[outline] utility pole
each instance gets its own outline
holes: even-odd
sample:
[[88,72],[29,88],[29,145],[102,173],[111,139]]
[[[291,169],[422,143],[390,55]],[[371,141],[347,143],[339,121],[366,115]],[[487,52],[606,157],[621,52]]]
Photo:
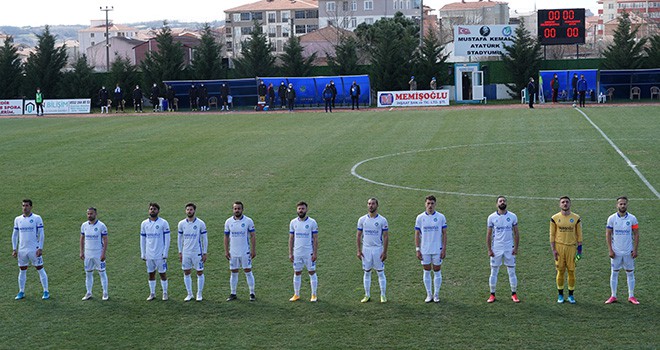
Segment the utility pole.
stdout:
[[420,0],[420,45],[420,49],[423,45],[424,31],[424,9],[423,0]]
[[109,72],[110,65],[109,54],[110,45],[109,42],[109,11],[113,11],[113,6],[105,6],[105,8],[101,7],[100,6],[100,10],[105,12],[106,20],[105,24],[106,30],[105,36],[106,40],[106,72]]

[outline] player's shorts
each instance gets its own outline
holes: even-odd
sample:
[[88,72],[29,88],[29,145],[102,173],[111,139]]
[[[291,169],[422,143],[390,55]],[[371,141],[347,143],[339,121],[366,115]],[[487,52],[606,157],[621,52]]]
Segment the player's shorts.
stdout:
[[616,252],[615,250],[615,257],[611,259],[611,267],[615,270],[619,270],[623,268],[628,271],[634,270],[634,260],[630,252],[626,253]]
[[146,261],[147,271],[148,273],[152,273],[158,270],[158,273],[165,273],[167,270],[167,263],[166,259],[161,258],[159,259],[147,259]]
[[306,267],[307,271],[315,271],[316,269],[316,264],[311,258],[311,254],[308,256],[294,256],[293,267],[294,271],[297,272],[302,271],[303,267]]
[[229,260],[230,270],[245,269],[252,269],[252,263],[251,256],[250,252],[247,253],[241,256],[231,256]]
[[36,257],[36,250],[34,251],[18,251],[17,254],[18,266],[21,267],[29,266],[29,264],[36,267],[43,265],[43,256]]
[[101,261],[100,257],[88,257],[86,256],[84,260],[84,267],[85,271],[91,271],[95,270],[102,271],[100,272],[105,271],[106,267],[106,263],[105,261]]
[[186,253],[182,254],[182,260],[181,262],[182,266],[182,270],[190,270],[194,268],[197,271],[203,271],[204,269],[204,262],[202,262],[202,255],[200,254],[184,254]]
[[442,263],[442,259],[440,258],[440,254],[422,254],[422,258],[421,263],[423,265],[427,265],[431,264],[435,266],[440,266]]
[[504,250],[498,251],[493,251],[494,256],[490,257],[490,267],[498,267],[502,265],[503,262],[505,266],[514,267],[516,264],[516,256],[512,254],[512,249],[508,249]]
[[557,243],[555,247],[558,253],[558,259],[555,261],[556,267],[558,270],[562,271],[566,269],[570,271],[575,270],[575,258],[577,251],[577,247],[574,245],[566,245]]
[[384,270],[384,263],[381,259],[381,255],[383,251],[383,247],[363,247],[362,252],[363,255],[362,260],[362,266],[365,271],[373,268],[379,271]]

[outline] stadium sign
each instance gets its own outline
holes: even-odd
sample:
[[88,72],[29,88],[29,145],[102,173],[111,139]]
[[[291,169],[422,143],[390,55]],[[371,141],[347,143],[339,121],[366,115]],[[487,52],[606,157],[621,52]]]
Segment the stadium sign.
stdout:
[[[43,101],[44,114],[83,114],[91,112],[91,99],[48,99]],[[29,115],[36,115],[36,104],[34,100],[26,100],[24,107],[24,114]]]
[[449,105],[449,90],[425,90],[421,91],[378,91],[378,107],[408,107],[412,106],[416,107],[423,106],[445,106]]
[[23,100],[0,100],[0,115],[4,116],[7,115],[23,115]]
[[509,46],[513,45],[514,33],[517,25],[458,25],[454,27],[454,54],[457,56],[498,56],[505,53],[504,46],[505,44]]

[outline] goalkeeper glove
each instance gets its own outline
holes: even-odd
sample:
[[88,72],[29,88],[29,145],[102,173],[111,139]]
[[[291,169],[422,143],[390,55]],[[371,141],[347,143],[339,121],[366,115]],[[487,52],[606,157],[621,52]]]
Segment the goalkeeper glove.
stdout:
[[578,245],[577,248],[577,253],[575,257],[575,262],[578,262],[582,257],[582,245]]

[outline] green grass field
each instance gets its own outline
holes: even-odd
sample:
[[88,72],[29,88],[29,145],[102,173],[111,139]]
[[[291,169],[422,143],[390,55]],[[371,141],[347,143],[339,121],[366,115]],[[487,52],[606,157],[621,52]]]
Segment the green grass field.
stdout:
[[[149,115],[96,118],[0,119],[0,249],[0,348],[370,348],[656,348],[660,346],[659,261],[660,201],[597,131],[575,110],[567,106],[555,108],[452,108],[427,111],[375,110],[327,114],[316,112],[245,114]],[[210,244],[203,303],[184,303],[185,291],[173,234],[169,261],[170,301],[145,302],[148,292],[144,262],[140,260],[139,227],[152,200],[161,203],[161,214],[173,229],[184,216],[184,204],[196,202],[198,216],[207,222]],[[591,119],[618,145],[657,190],[660,186],[660,124],[657,106],[584,109]],[[609,295],[609,260],[604,235],[607,217],[615,211],[615,197],[629,195],[629,210],[639,218],[641,241],[636,270],[638,306],[625,303],[602,305]],[[355,230],[358,217],[366,213],[366,200],[373,195],[380,199],[380,212],[390,223],[390,248],[387,263],[388,303],[358,303],[363,294],[361,264],[355,256]],[[567,194],[573,198],[573,211],[583,216],[585,256],[577,267],[576,305],[557,305],[554,267],[548,243],[549,216],[559,211],[557,197]],[[517,269],[521,304],[510,302],[506,271],[499,271],[498,302],[487,305],[489,267],[485,244],[485,224],[499,194],[509,196],[509,209],[519,216],[521,240]],[[443,265],[443,284],[440,304],[425,304],[421,268],[414,255],[413,230],[415,216],[424,210],[424,196],[433,193],[438,197],[438,208],[448,219],[448,253]],[[34,200],[34,212],[44,217],[46,237],[44,259],[50,282],[51,301],[40,300],[41,288],[36,270],[29,268],[25,301],[13,301],[17,288],[17,262],[10,256],[12,223],[25,196]],[[254,219],[257,231],[257,255],[254,265],[258,301],[250,304],[244,276],[240,275],[238,302],[224,302],[229,292],[228,264],[223,254],[223,225],[236,199],[245,202],[245,214]],[[309,215],[319,221],[319,303],[309,303],[309,279],[303,274],[302,302],[291,304],[292,270],[287,257],[288,223],[295,215],[295,203],[303,199],[310,204]],[[100,281],[95,274],[95,299],[83,303],[84,274],[79,255],[79,229],[88,206],[96,206],[110,231],[107,261],[111,300],[100,301]],[[356,163],[379,156],[355,168],[358,175],[393,187],[366,182],[350,173]],[[627,296],[624,273],[619,279],[619,298]],[[378,295],[377,277],[373,276],[372,295]]]

